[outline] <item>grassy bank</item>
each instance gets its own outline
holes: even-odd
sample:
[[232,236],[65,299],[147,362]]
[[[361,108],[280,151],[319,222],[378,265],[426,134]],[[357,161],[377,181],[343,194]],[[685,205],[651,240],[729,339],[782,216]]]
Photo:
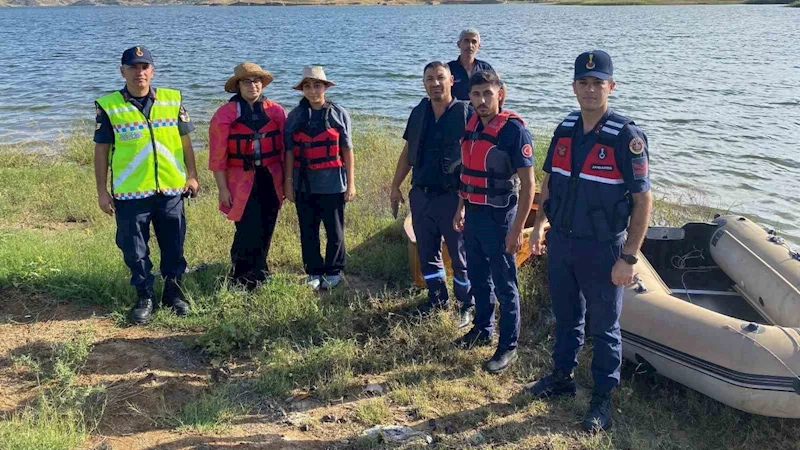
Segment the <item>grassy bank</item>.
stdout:
[[[7,361],[0,357],[0,374],[12,373],[29,384],[31,396],[7,409],[0,424],[0,449],[73,449],[110,435],[132,417],[145,417],[150,429],[170,434],[187,446],[145,448],[184,448],[204,442],[232,442],[223,436],[240,435],[239,442],[263,442],[266,435],[300,433],[308,447],[296,443],[282,448],[395,448],[358,435],[372,425],[401,423],[433,436],[435,448],[574,449],[637,449],[797,448],[800,426],[794,421],[772,419],[744,414],[659,377],[638,375],[626,365],[623,382],[615,395],[615,430],[595,437],[578,431],[590,389],[589,352],[583,351],[577,375],[581,390],[577,398],[552,402],[534,401],[519,393],[522,384],[550,371],[551,326],[543,263],[539,259],[525,264],[520,271],[523,331],[520,362],[500,377],[488,376],[480,367],[493,350],[458,351],[448,344],[460,334],[449,311],[422,321],[409,312],[425,295],[409,287],[408,258],[400,220],[391,219],[387,188],[401,144],[400,130],[366,118],[356,118],[357,199],[346,208],[348,261],[345,287],[320,296],[303,289],[296,213],[290,203],[281,212],[269,260],[277,278],[249,294],[225,283],[233,227],[216,209],[216,191],[209,172],[201,169],[202,194],[187,206],[188,231],[185,256],[194,270],[185,277],[194,312],[184,320],[160,310],[150,327],[127,328],[123,318],[134,297],[121,256],[114,244],[114,222],[97,208],[93,186],[90,139],[81,132],[59,142],[55,155],[30,154],[19,148],[4,147],[0,162],[0,280],[1,301],[26,304],[36,298],[74,308],[88,307],[117,321],[102,333],[146,333],[147,343],[170,355],[191,355],[191,370],[171,374],[175,379],[197,375],[194,384],[182,384],[181,397],[162,395],[149,410],[120,390],[131,386],[104,381],[95,359],[110,339],[99,340],[92,329],[60,330],[51,345],[22,345],[9,349]],[[709,213],[708,209],[672,206],[659,201],[656,220],[674,223]],[[133,359],[126,373],[141,371],[135,355],[112,353],[116,359]],[[270,430],[261,434],[241,425],[258,422]],[[17,322],[0,317],[1,330],[11,330]],[[303,402],[306,414],[284,413]],[[546,139],[538,139],[536,153],[540,162]],[[198,165],[204,169],[208,153],[200,152]],[[152,242],[153,260],[158,268],[158,248]],[[381,388],[368,392],[362,387],[369,382]],[[417,442],[400,448],[429,448]],[[65,329],[75,320],[62,319]]]

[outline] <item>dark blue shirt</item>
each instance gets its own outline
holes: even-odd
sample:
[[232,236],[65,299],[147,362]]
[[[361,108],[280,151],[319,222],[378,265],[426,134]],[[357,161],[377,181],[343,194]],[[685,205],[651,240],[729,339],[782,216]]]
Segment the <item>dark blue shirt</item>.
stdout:
[[[308,191],[315,194],[337,194],[345,192],[347,188],[347,177],[345,165],[341,167],[313,170],[307,170],[304,176],[306,177],[301,184],[299,168],[293,169],[293,186],[296,191]],[[330,126],[337,129],[340,135],[339,140],[340,151],[345,148],[352,150],[352,126],[350,117],[347,111],[337,104],[333,103],[330,111],[329,122]],[[301,105],[294,108],[288,115],[286,120],[284,137],[285,151],[293,151],[293,141],[292,134],[300,127],[300,120],[307,107]],[[312,136],[325,131],[324,118],[325,109],[311,110],[308,133]]]
[[[96,127],[93,139],[95,143],[104,144],[114,144],[114,132],[109,117],[102,109],[99,104],[95,103],[96,109]],[[147,96],[141,97],[133,97],[128,93],[127,86],[119,91],[123,96],[127,100],[141,111],[144,116],[148,117],[156,95],[155,91],[152,86]],[[181,136],[187,135],[193,131],[195,127],[190,118],[183,105],[181,105],[178,120],[178,128]]]
[[[470,75],[457,58],[457,59],[447,63],[454,78],[454,84],[452,88],[452,95],[459,100],[469,101],[469,83]],[[488,63],[476,58],[474,62],[473,73],[480,71],[494,71],[493,67]]]
[[[641,129],[634,124],[627,124],[620,133],[614,152],[616,162],[622,173],[628,191],[632,193],[642,193],[650,190],[649,167],[649,149],[647,137]],[[611,113],[610,108],[600,120],[595,128],[588,133],[583,133],[583,126],[582,115],[577,121],[573,129],[572,142],[572,168],[577,167],[587,156],[597,141],[599,130]],[[556,139],[552,138],[543,169],[547,173],[552,173],[552,160]],[[636,142],[644,142],[643,146],[639,147]]]
[[[419,186],[440,186],[444,184],[457,185],[458,174],[453,174],[454,180],[445,180],[439,155],[433,155],[425,150],[438,148],[440,144],[440,140],[444,130],[448,115],[451,114],[453,102],[437,121],[435,117],[432,104],[428,102],[428,109],[425,116],[423,140],[421,144],[422,150],[419,156],[420,160],[418,165],[412,168],[412,184]],[[407,123],[405,131],[403,135],[403,139],[408,141],[409,130],[408,129],[409,123]],[[469,106],[466,120],[467,122],[474,112],[471,106]],[[463,133],[466,126],[466,121],[460,125]],[[452,183],[444,183],[449,181]]]

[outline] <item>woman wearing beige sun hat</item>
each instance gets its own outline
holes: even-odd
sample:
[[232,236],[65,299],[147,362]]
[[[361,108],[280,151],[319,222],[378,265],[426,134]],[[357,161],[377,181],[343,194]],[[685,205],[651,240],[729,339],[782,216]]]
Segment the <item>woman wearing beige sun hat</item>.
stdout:
[[[326,99],[326,90],[336,84],[327,78],[322,66],[304,66],[300,80],[293,88],[304,93],[299,105],[290,112],[286,124],[285,141],[286,157],[284,170],[287,175],[284,188],[287,199],[296,203],[299,222],[303,263],[308,276],[307,283],[313,290],[331,288],[339,284],[346,261],[344,230],[344,204],[355,197],[354,164],[351,120],[346,110],[339,105]],[[320,255],[319,223],[324,223],[327,239],[325,259]]]
[[233,76],[228,79],[224,86],[225,91],[235,94],[228,103],[219,108],[211,119],[209,130],[209,169],[213,171],[219,191],[219,209],[235,222],[236,229],[231,250],[232,278],[249,289],[266,280],[269,275],[269,269],[266,261],[279,210],[284,196],[283,188],[284,130],[286,114],[281,105],[264,97],[261,90],[274,80],[271,73],[252,62],[245,62],[235,66]]

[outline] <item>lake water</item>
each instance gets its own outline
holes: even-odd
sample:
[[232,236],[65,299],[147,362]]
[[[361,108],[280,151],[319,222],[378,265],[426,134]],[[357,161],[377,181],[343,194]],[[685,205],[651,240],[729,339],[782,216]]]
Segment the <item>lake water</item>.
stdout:
[[151,48],[156,60],[155,84],[182,89],[193,120],[206,122],[217,105],[229,96],[221,88],[237,62],[252,60],[272,71],[277,79],[264,93],[290,107],[300,99],[291,89],[303,64],[322,64],[337,85],[329,96],[354,112],[385,116],[401,124],[422,95],[421,68],[432,59],[452,60],[458,55],[455,40],[460,29],[473,25],[481,30],[484,42],[478,57],[492,63],[509,85],[508,106],[522,114],[536,130],[546,134],[577,104],[570,87],[574,57],[582,51],[601,47],[613,55],[618,85],[611,106],[635,119],[650,136],[653,182],[659,195],[699,194],[706,204],[755,215],[784,232],[793,242],[800,243],[800,37],[800,9],[754,5],[698,6],[581,7],[517,4],[384,7],[79,7],[0,9],[0,144],[31,139],[46,140],[75,128],[79,118],[94,119],[93,99],[123,85],[118,69],[121,50],[137,44]]

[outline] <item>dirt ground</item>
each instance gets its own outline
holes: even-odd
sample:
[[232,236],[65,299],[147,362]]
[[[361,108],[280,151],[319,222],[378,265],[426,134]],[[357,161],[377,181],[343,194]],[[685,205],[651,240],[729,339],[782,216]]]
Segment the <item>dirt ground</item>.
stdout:
[[[353,399],[323,404],[311,398],[296,397],[275,402],[265,398],[248,398],[249,403],[258,405],[250,411],[234,419],[232,425],[217,433],[201,434],[182,430],[169,420],[184,404],[200,395],[219,378],[219,373],[198,350],[192,347],[192,335],[139,327],[120,327],[101,308],[57,303],[43,296],[21,297],[6,290],[0,303],[0,412],[10,412],[24,406],[37,396],[37,380],[14,365],[13,356],[31,355],[46,358],[54,343],[68,341],[78,333],[90,331],[93,345],[88,360],[75,381],[81,386],[105,386],[105,410],[87,449],[139,450],[152,449],[174,450],[185,449],[349,449],[365,427],[353,419]],[[245,361],[230,368],[230,377],[246,377],[251,369]],[[395,411],[395,424],[420,425],[401,411]]]

